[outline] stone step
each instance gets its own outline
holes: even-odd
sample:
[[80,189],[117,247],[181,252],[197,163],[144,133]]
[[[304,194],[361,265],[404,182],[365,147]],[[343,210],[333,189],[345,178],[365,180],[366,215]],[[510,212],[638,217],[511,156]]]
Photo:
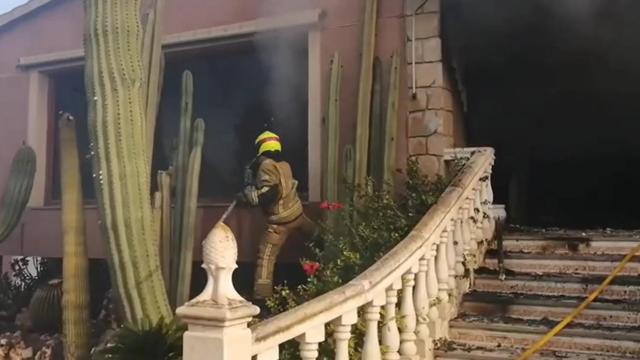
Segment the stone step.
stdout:
[[[466,348],[460,344],[460,349],[444,351],[437,350],[434,358],[442,360],[515,360],[521,355],[524,350],[509,349],[481,348]],[[636,357],[622,356],[617,356],[610,354],[601,354],[554,351],[543,350],[530,358],[532,360],[555,360],[559,359],[572,360],[628,360],[637,359]]]
[[[512,319],[506,319],[475,317],[476,318],[466,317],[451,322],[450,337],[453,341],[474,347],[517,349],[526,349],[532,346],[554,326],[556,322],[542,321],[520,321]],[[544,349],[551,351],[559,351],[604,356],[608,354],[636,358],[640,357],[640,334],[636,328],[629,328],[624,330],[601,327],[593,327],[587,328],[571,327],[564,330],[550,341]]]
[[577,233],[560,234],[548,233],[506,233],[503,237],[503,248],[504,252],[522,253],[568,255],[566,254],[591,254],[596,255],[601,254],[622,255],[626,255],[636,246],[640,243],[640,236],[636,233],[626,233],[610,236],[599,234]]
[[[466,295],[461,308],[461,312],[468,315],[497,316],[515,318],[527,320],[546,319],[558,322],[563,319],[582,303],[585,298],[525,295],[519,294],[499,294],[491,293],[473,292]],[[576,318],[572,323],[592,326],[603,325],[609,327],[640,327],[640,303],[623,303],[616,301],[599,300],[593,303]]]
[[[504,262],[505,269],[520,273],[539,274],[547,274],[551,273],[570,274],[601,275],[609,275],[620,263],[623,259],[625,255],[607,255],[541,254],[505,253]],[[621,273],[623,275],[636,275],[640,274],[640,256],[636,256],[630,262],[626,264]],[[494,271],[498,269],[498,259],[495,251],[488,253],[483,266]]]
[[[477,291],[507,294],[513,293],[529,295],[584,297],[592,293],[604,280],[606,276],[585,276],[581,277],[563,274],[547,274],[538,276],[525,274],[514,274],[508,273],[505,280],[498,279],[497,272],[484,269],[479,269],[472,288]],[[622,300],[636,302],[640,297],[640,276],[618,276],[598,298],[610,300]]]

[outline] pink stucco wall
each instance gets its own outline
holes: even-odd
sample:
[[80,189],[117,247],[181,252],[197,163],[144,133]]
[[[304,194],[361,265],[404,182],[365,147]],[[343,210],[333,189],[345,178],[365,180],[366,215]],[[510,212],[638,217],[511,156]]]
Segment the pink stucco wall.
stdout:
[[[323,100],[326,99],[329,59],[336,50],[341,54],[344,64],[341,103],[342,143],[353,143],[355,125],[360,56],[360,41],[364,0],[167,0],[167,5],[164,32],[170,34],[228,24],[301,10],[319,8],[325,10],[326,16],[321,23]],[[28,78],[26,73],[15,67],[20,57],[78,49],[82,47],[83,9],[81,0],[58,0],[0,29],[0,187],[4,187],[13,153],[27,136]],[[59,256],[61,248],[60,216],[58,207],[27,210],[22,225],[5,244],[0,245],[0,254],[21,254]],[[405,33],[403,0],[379,0],[379,12],[377,54],[387,62],[394,50],[404,55]],[[256,214],[243,216],[241,211],[236,229],[240,234],[241,257],[247,259],[252,257],[254,244],[259,231],[241,231],[240,223],[251,224],[250,228],[258,229],[262,226]],[[104,250],[101,243],[95,210],[87,210],[87,223],[91,254],[95,257],[104,257]],[[202,219],[202,229],[206,228],[222,209],[204,208]],[[399,136],[398,153],[399,165],[404,163],[406,146],[404,136]],[[400,115],[399,134],[405,134],[405,117]],[[400,114],[405,114],[406,102],[403,97]]]

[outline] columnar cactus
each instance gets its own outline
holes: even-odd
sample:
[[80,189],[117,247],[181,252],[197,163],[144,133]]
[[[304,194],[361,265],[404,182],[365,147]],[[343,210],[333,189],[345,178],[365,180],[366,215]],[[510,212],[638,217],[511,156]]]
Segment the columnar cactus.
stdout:
[[373,84],[371,108],[370,131],[369,147],[368,166],[368,175],[374,182],[375,186],[380,186],[383,177],[382,162],[381,160],[384,149],[383,130],[383,68],[381,59],[375,56],[373,70]]
[[160,318],[170,319],[172,314],[161,273],[157,235],[149,196],[150,186],[150,155],[146,140],[149,125],[146,111],[147,99],[140,85],[146,83],[147,78],[143,70],[143,43],[140,19],[140,0],[85,0],[86,20],[85,52],[86,56],[86,82],[89,110],[89,133],[93,148],[93,159],[98,203],[101,211],[103,228],[108,244],[113,282],[120,298],[125,317],[128,321],[137,323],[144,318],[156,323]]
[[35,153],[31,147],[24,145],[16,152],[13,158],[9,176],[2,198],[0,225],[0,243],[7,239],[18,224],[24,210],[28,202],[31,192],[36,169],[36,158]]
[[358,102],[355,154],[355,183],[361,186],[365,185],[367,175],[368,157],[369,135],[370,130],[369,126],[371,110],[372,84],[373,68],[375,45],[376,34],[377,12],[378,4],[377,0],[365,0],[365,10],[363,22],[361,63]]
[[326,148],[327,154],[325,170],[325,183],[324,196],[326,200],[334,202],[338,200],[339,172],[339,148],[340,126],[340,96],[342,67],[339,54],[335,53],[331,62],[331,73],[329,93],[328,108],[326,118]]
[[184,218],[179,214],[183,214],[187,205],[185,201],[187,178],[187,168],[189,160],[189,155],[191,131],[193,106],[193,75],[188,71],[184,71],[182,79],[182,89],[180,126],[178,137],[178,146],[173,165],[172,180],[175,186],[175,205],[172,230],[172,240],[170,245],[171,253],[173,260],[171,266],[170,283],[169,287],[170,301],[175,307],[177,305],[177,296],[179,283],[180,269],[179,252],[181,248],[181,243],[179,240],[183,233],[183,224]]
[[[348,185],[352,185],[354,180],[355,166],[354,149],[352,145],[346,145],[343,150],[343,177],[344,183]],[[350,192],[343,185],[343,189],[341,197],[341,201],[343,202],[347,201],[347,198]]]
[[[144,93],[147,125],[146,139],[148,148],[148,153],[150,157],[153,155],[154,143],[155,127],[160,99],[162,85],[164,64],[164,58],[161,47],[161,25],[164,12],[164,0],[155,0],[154,5],[148,15],[144,32],[143,63],[146,76],[146,86],[141,87]],[[151,166],[151,157],[149,161],[149,166]]]
[[384,140],[383,171],[383,177],[384,183],[388,186],[393,186],[396,163],[396,145],[398,114],[398,108],[400,93],[400,58],[395,52],[392,57],[389,81],[388,96],[386,114],[384,128]]
[[[178,136],[178,147],[171,170],[164,173],[168,175],[159,180],[163,207],[162,214],[161,249],[169,249],[163,255],[163,264],[169,264],[169,299],[172,306],[176,307],[185,303],[189,298],[195,229],[202,147],[204,140],[204,131],[205,125],[203,119],[197,119],[194,124],[192,116],[193,98],[193,77],[189,71],[183,72],[180,129]],[[175,207],[171,215],[170,188],[174,187],[175,201]]]
[[192,134],[190,154],[188,160],[188,166],[185,172],[186,184],[183,194],[176,194],[176,198],[183,197],[182,202],[184,206],[182,212],[174,214],[174,217],[181,217],[181,234],[172,241],[179,244],[179,250],[176,254],[178,270],[177,287],[175,295],[175,307],[185,304],[189,300],[193,258],[193,252],[195,233],[194,234],[196,217],[199,183],[199,178],[201,163],[201,156],[204,139],[204,131],[205,125],[203,119],[197,119],[194,124]]
[[77,360],[88,359],[90,343],[90,302],[88,272],[89,263],[86,244],[82,192],[75,120],[70,115],[65,113],[61,117],[59,121],[59,137],[61,165],[60,173],[61,179],[63,247],[63,293],[62,297],[64,346],[65,359],[73,359]]

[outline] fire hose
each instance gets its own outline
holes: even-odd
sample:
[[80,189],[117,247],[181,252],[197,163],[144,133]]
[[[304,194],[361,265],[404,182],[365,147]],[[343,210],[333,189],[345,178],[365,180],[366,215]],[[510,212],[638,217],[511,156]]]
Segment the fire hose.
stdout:
[[601,283],[599,287],[584,300],[580,305],[530,348],[517,359],[519,360],[527,360],[544,347],[555,336],[563,330],[568,325],[602,293],[606,288],[633,258],[635,256],[640,252],[640,245],[638,245],[630,251],[621,262],[605,280]]

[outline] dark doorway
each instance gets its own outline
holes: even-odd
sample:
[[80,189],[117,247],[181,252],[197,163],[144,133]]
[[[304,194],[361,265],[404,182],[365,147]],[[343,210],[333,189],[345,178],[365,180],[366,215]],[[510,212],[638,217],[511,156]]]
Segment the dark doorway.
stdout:
[[494,178],[496,202],[507,204],[511,222],[523,225],[586,228],[640,228],[640,215],[636,209],[640,199],[640,167],[636,165],[640,159],[640,101],[640,47],[637,42],[640,32],[637,16],[640,12],[640,2],[631,0],[445,0],[443,26],[448,59],[465,93],[467,136],[471,145],[487,145],[496,148],[497,156]]

